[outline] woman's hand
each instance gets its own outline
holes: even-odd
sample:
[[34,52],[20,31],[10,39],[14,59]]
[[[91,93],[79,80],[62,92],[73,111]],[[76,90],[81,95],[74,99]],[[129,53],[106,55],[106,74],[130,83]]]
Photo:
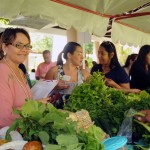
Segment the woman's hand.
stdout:
[[125,92],[129,93],[133,93],[138,94],[142,91],[138,89],[125,89]]
[[64,82],[66,81],[60,80],[59,81],[57,85],[57,88],[60,89],[68,89],[69,87],[69,85]]
[[117,89],[121,89],[121,87],[115,82],[111,79],[107,78],[105,78],[105,84],[110,87],[116,88]]
[[135,118],[140,121],[142,122],[146,122],[150,123],[150,110],[143,110],[139,112],[145,115],[143,117],[141,116],[136,116]]
[[49,98],[43,98],[36,101],[40,102],[44,104],[46,104],[50,103],[51,99],[51,97],[47,97]]

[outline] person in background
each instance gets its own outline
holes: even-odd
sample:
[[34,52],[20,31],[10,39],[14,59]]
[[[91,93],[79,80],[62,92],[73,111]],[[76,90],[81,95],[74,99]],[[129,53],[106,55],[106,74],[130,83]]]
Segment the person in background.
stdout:
[[85,68],[84,68],[83,63],[84,62],[81,63],[80,68],[83,69],[87,70],[90,74],[90,69],[88,63],[88,61],[87,60],[83,61],[85,62],[84,66],[85,64]]
[[43,79],[44,79],[46,74],[49,70],[51,67],[56,66],[56,63],[52,62],[51,59],[51,52],[49,50],[45,50],[44,52],[43,50],[43,54],[44,62],[40,63],[37,68],[36,72],[35,76],[36,74],[36,80]]
[[94,72],[99,71],[103,73],[105,76],[105,81],[106,85],[117,89],[122,90],[128,93],[128,92],[132,92],[136,93],[141,91],[137,89],[132,89],[131,91],[129,84],[129,77],[125,71],[120,65],[118,60],[115,46],[112,42],[106,41],[105,41],[101,43],[98,52],[98,57],[100,64],[98,64],[92,67],[91,72],[92,75],[93,73]]
[[31,69],[31,72],[35,72],[35,69]]
[[[79,67],[83,60],[83,50],[80,44],[79,44],[75,42],[70,42],[66,44],[62,52],[59,54],[57,62],[57,66],[54,67],[50,69],[46,75],[45,79],[54,80],[54,79],[61,80],[65,74],[68,78],[68,81],[71,82],[82,83],[82,82],[87,80],[90,75],[87,70],[83,69],[79,69],[81,68]],[[66,61],[67,62],[63,64],[62,58],[62,54]]]
[[90,69],[88,63],[87,59],[86,61],[85,59],[85,70],[87,70],[90,74]]
[[[6,28],[1,37],[0,42],[0,71],[1,69],[0,78],[0,128],[11,125],[13,122],[17,117],[17,116],[13,114],[13,108],[21,109],[22,105],[26,103],[25,99],[32,99],[32,94],[29,85],[28,85],[26,76],[24,76],[24,74],[20,68],[19,70],[19,64],[23,63],[27,57],[32,47],[30,44],[30,37],[27,31],[21,28]],[[50,98],[44,98],[37,101],[47,104],[49,103]]]
[[96,61],[92,61],[92,65],[94,66],[98,63]]
[[124,66],[123,67],[128,75],[130,74],[130,70],[132,65],[137,58],[138,54],[130,54],[127,58]]
[[19,63],[19,67],[23,72],[27,79],[28,85],[29,83],[30,88],[32,88],[32,84],[30,79],[29,76],[29,75],[25,66],[22,62],[20,65]]
[[150,88],[150,45],[145,45],[140,48],[139,53],[137,59],[133,64],[130,71],[131,80],[130,83],[131,88],[137,88],[141,90],[145,90],[149,88]]
[[34,81],[35,84],[36,82],[35,73],[35,69],[31,69],[30,75],[29,75],[32,82]]

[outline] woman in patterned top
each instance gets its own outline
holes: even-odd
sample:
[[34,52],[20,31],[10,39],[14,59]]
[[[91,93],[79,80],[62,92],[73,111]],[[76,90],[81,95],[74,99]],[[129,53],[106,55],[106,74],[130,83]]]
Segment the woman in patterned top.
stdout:
[[[57,62],[57,66],[54,67],[50,69],[46,75],[45,79],[53,80],[56,79],[61,80],[59,79],[65,80],[70,82],[74,82],[79,84],[87,80],[90,75],[90,73],[84,69],[80,69],[80,67],[79,67],[83,60],[83,51],[81,45],[75,42],[70,42],[68,43],[67,43],[62,52],[59,54]],[[62,54],[66,62],[63,64],[62,58]]]

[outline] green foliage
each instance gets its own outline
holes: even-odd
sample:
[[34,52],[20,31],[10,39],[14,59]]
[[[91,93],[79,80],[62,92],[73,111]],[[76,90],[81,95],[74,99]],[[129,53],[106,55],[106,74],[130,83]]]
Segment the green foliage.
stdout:
[[[145,109],[150,109],[150,95],[144,91],[142,91],[139,95],[137,94],[130,94],[126,95],[121,91],[110,88],[105,85],[104,77],[102,74],[98,73],[94,73],[94,74],[89,80],[89,81],[82,84],[74,89],[69,99],[68,103],[65,107],[65,109],[72,111],[76,111],[82,109],[88,110],[90,115],[97,125],[98,125],[105,130],[104,131],[111,135],[116,135],[125,117],[126,112],[131,108],[132,108],[138,111]],[[143,134],[147,132],[140,128],[140,130]],[[136,131],[136,127],[132,130]]]
[[123,65],[125,64],[126,59],[128,56],[129,55],[132,53],[132,48],[128,47],[129,48],[124,48],[124,46],[120,45],[118,48],[118,52],[117,50],[119,62]]
[[85,44],[85,54],[92,54],[93,52],[93,43],[92,42],[90,43]]
[[86,59],[88,62],[88,67],[91,68],[92,68],[93,64],[92,63],[93,59],[89,57],[90,58],[86,58]]
[[8,25],[9,21],[9,19],[0,18],[0,25]]
[[38,35],[34,36],[32,36],[33,41],[32,39],[33,52],[34,51],[40,53],[41,53],[45,50],[50,50],[51,51],[52,50],[53,42],[53,37],[48,35],[42,35],[44,36]]
[[100,139],[97,138],[98,134],[102,134],[101,130],[98,128],[94,126],[90,129],[89,133],[85,133],[87,132],[81,130],[77,132],[77,124],[71,120],[70,119],[66,119],[69,115],[68,113],[64,113],[58,110],[51,104],[46,105],[36,101],[30,100],[28,100],[23,106],[21,110],[14,110],[16,114],[20,115],[20,118],[16,119],[16,121],[12,124],[7,132],[6,137],[7,140],[11,141],[10,134],[9,134],[11,131],[19,129],[23,137],[23,139],[27,141],[38,140],[42,142],[42,144],[46,145],[45,149],[48,150],[48,149],[59,150],[92,150],[91,147],[96,150],[104,150],[104,146],[100,144]]

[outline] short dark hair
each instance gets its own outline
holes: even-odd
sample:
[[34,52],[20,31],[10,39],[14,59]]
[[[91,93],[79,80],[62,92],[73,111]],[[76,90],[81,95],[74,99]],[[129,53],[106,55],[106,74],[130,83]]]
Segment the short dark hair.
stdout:
[[129,67],[130,63],[130,60],[135,61],[138,55],[138,54],[133,53],[133,54],[128,55],[127,59],[126,60],[125,65],[122,67]]
[[48,50],[44,50],[43,53],[43,55],[50,53],[52,53]]

